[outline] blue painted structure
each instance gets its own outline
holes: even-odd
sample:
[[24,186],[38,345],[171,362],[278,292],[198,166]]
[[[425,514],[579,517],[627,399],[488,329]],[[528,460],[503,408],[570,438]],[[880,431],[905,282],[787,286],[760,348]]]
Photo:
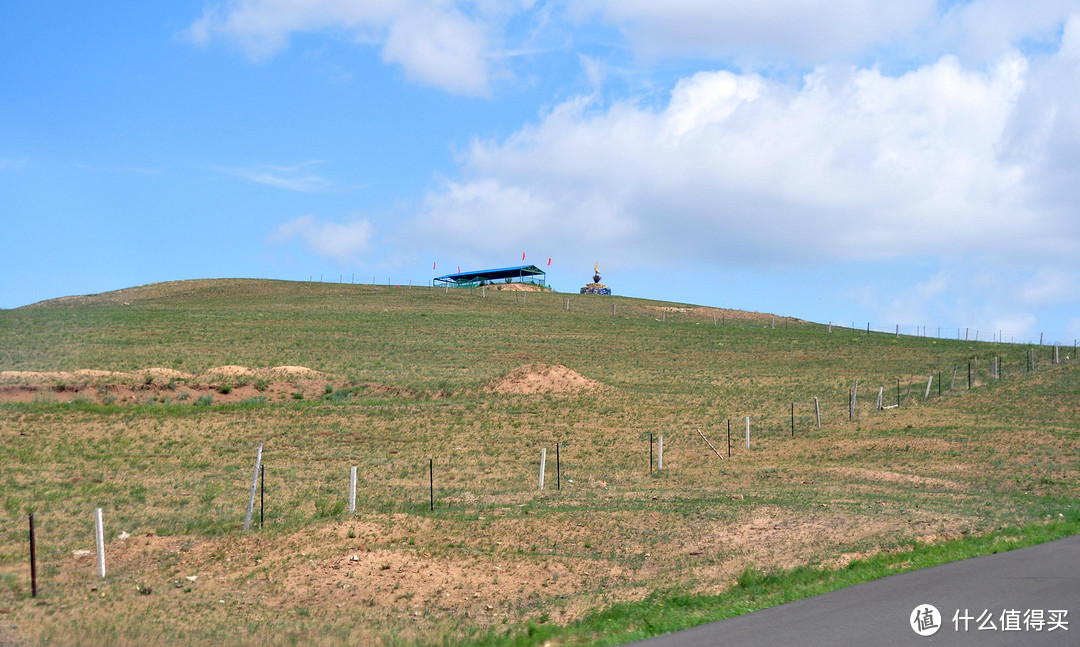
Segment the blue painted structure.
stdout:
[[542,286],[546,285],[546,272],[534,265],[521,266],[504,268],[480,270],[456,273],[434,278],[434,284],[439,286],[466,287],[475,287],[491,284],[498,282],[509,283],[513,282],[534,284]]

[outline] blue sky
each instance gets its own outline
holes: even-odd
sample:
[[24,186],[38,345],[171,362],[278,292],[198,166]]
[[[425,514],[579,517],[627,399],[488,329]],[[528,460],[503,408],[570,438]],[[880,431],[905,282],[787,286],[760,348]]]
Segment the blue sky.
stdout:
[[620,294],[767,312],[892,330],[972,328],[1018,341],[1080,338],[1080,199],[1080,1],[764,1],[498,0],[413,2],[408,0],[210,0],[167,3],[6,3],[0,11],[0,308],[166,280],[213,277],[250,277],[427,283],[434,276],[462,269],[552,262],[548,281],[559,291],[576,292],[599,261],[605,282]]

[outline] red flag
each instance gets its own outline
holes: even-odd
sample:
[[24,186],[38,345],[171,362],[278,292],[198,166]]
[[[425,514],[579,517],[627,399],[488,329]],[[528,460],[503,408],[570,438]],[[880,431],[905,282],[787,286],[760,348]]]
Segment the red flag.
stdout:
[[457,273],[461,274],[460,266],[458,266],[457,269]]
[[525,258],[525,252],[523,252],[522,259],[524,262]]
[[436,264],[437,263],[433,262],[433,272],[436,268]]
[[551,259],[550,256],[547,262],[547,266],[550,266],[551,264]]

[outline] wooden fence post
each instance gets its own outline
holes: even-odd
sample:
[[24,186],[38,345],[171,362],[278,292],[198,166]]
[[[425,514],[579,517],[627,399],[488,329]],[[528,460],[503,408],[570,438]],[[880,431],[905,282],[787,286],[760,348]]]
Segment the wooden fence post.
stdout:
[[34,513],[29,513],[29,533],[30,555],[31,578],[32,592],[32,597],[36,599],[37,593],[36,551],[35,532]]
[[561,467],[559,445],[560,444],[557,440],[556,445],[556,454],[557,462],[556,460],[557,468],[557,490],[561,490]]

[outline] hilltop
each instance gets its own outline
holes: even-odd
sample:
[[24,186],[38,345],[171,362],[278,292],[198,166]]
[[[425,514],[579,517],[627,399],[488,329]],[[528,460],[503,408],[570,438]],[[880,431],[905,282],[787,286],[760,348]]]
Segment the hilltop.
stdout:
[[[1075,523],[1079,461],[1080,372],[1072,362],[1050,365],[1047,349],[1037,349],[1034,371],[1027,371],[1027,347],[858,332],[766,315],[617,297],[243,280],[171,282],[0,311],[0,387],[38,389],[24,401],[0,403],[0,492],[5,503],[0,541],[0,609],[7,610],[0,641],[108,643],[137,639],[152,644],[183,635],[189,643],[456,643],[584,631],[568,641],[648,636],[657,625],[636,620],[602,632],[577,624],[599,609],[652,608],[744,588],[780,568],[840,568],[879,555],[901,555],[917,542],[936,545],[1054,519]],[[266,479],[264,523],[243,531],[257,445],[262,445]],[[25,560],[26,514],[38,519],[41,607],[29,597]],[[104,581],[95,575],[92,512],[103,507],[109,570]],[[351,466],[359,468],[356,513],[348,513]],[[538,489],[541,450],[546,450],[546,488]],[[991,373],[992,358],[1001,358],[1002,378]],[[877,410],[879,387],[886,403],[901,407]],[[664,436],[663,470],[656,459]]]

